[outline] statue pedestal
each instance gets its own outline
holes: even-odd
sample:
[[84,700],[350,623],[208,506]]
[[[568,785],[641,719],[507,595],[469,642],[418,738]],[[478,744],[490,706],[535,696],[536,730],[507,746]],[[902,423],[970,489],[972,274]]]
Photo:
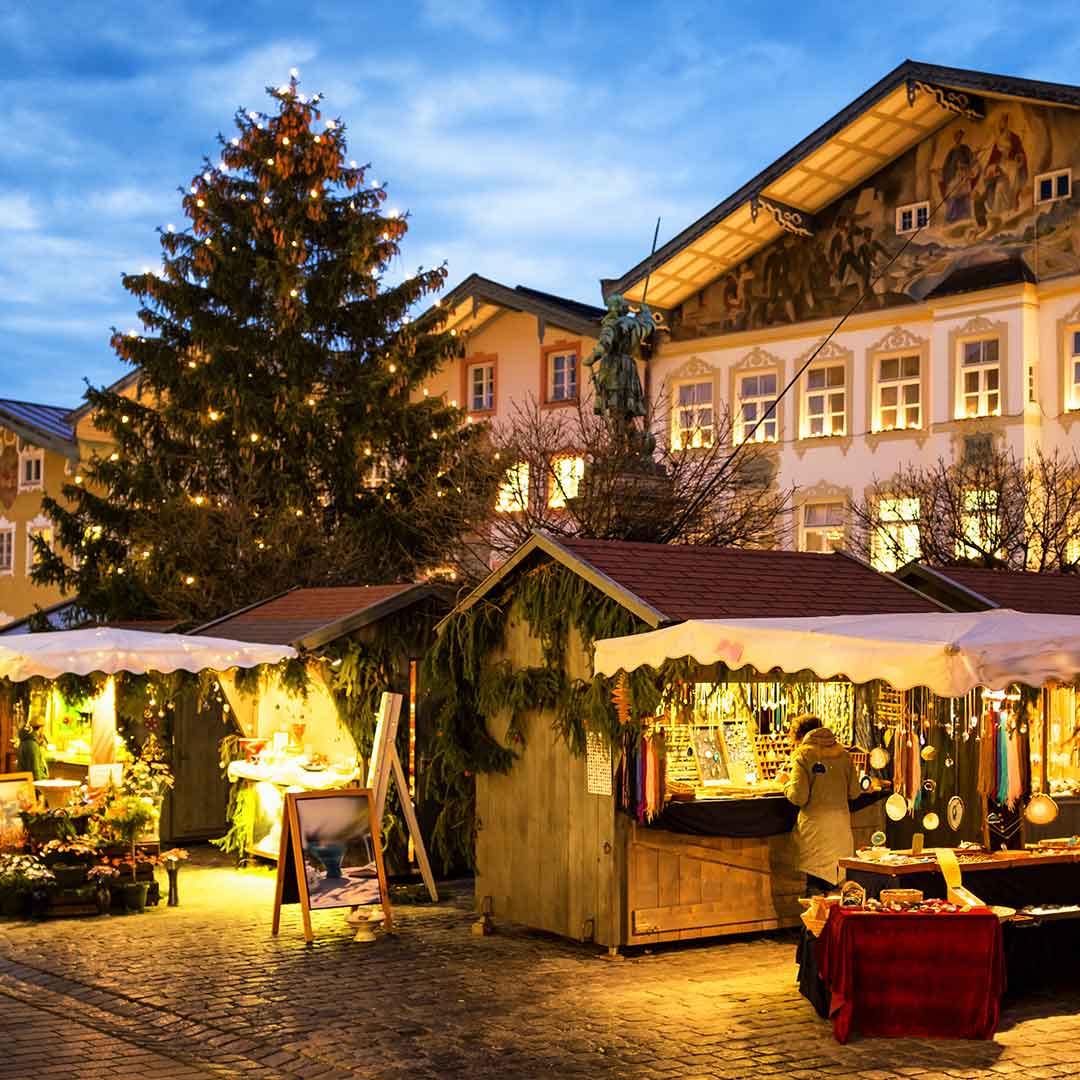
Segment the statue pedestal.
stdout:
[[676,508],[673,482],[664,467],[646,458],[639,463],[627,464],[614,472],[586,473],[575,498],[566,501],[589,537],[654,542],[661,539],[660,531],[671,522]]

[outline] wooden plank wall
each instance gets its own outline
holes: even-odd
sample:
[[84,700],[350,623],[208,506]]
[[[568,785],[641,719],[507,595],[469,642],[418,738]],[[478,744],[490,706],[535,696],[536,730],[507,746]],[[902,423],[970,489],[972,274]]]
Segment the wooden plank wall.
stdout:
[[[616,872],[619,860],[613,797],[587,793],[585,758],[572,755],[566,742],[553,728],[554,714],[538,710],[528,715],[526,745],[518,748],[519,759],[507,775],[483,774],[477,777],[477,811],[479,818],[476,894],[478,907],[490,896],[494,916],[578,940],[592,939],[601,944],[617,943],[621,930],[621,887]],[[523,623],[513,619],[507,631],[507,654],[517,668],[542,664],[540,645]],[[588,677],[591,669],[575,634],[567,648],[570,677]],[[505,716],[493,725],[492,735],[505,741]]]

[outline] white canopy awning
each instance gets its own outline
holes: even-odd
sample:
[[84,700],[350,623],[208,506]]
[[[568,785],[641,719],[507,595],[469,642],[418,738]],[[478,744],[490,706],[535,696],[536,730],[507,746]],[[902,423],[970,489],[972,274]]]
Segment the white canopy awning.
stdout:
[[733,670],[748,665],[763,673],[776,669],[791,673],[809,669],[822,679],[841,675],[858,684],[881,678],[899,690],[923,685],[942,697],[959,697],[977,686],[1001,689],[1013,682],[1038,687],[1053,681],[1072,682],[1080,673],[1080,616],[1030,613],[999,609],[982,612],[866,615],[804,618],[770,618],[729,620],[691,620],[665,629],[595,642],[594,673],[608,675],[646,665],[657,668],[666,660],[689,657],[706,666],[720,661]]
[[75,630],[13,635],[0,639],[0,676],[19,682],[34,676],[55,678],[65,674],[87,675],[93,672],[114,673],[122,671],[134,673],[215,670],[271,664],[298,655],[291,646],[250,643],[211,637],[145,632],[98,627]]

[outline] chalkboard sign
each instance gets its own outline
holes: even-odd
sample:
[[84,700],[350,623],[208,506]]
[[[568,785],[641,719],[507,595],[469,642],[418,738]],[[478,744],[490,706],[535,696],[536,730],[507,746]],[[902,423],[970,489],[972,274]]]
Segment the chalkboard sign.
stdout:
[[282,904],[300,903],[306,941],[313,941],[310,911],[381,903],[384,915],[384,926],[389,932],[392,922],[377,819],[371,790],[367,789],[346,789],[287,793],[282,829],[272,928],[273,935],[278,934]]

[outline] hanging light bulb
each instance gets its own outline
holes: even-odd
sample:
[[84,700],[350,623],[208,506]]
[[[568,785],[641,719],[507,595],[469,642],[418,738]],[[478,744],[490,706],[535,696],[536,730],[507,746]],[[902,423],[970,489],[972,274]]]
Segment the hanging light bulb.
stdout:
[[259,435],[253,431],[249,436],[250,440],[253,444],[259,442]]
[[194,584],[196,580],[193,575],[186,575],[183,580],[185,585],[190,586]]
[[238,137],[234,137],[231,141],[231,145],[234,147],[240,147],[240,140]]
[[169,223],[166,227],[166,232],[172,233],[176,230],[172,223]]
[[285,146],[290,146],[290,140],[288,136],[284,136],[281,143]]

